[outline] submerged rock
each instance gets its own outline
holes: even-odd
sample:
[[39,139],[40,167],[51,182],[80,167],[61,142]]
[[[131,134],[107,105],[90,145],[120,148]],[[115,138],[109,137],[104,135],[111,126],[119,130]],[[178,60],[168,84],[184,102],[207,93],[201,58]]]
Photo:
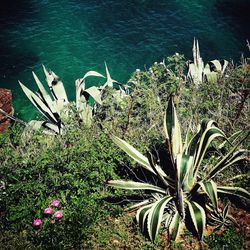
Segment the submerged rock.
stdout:
[[[1,109],[8,114],[12,115],[13,111],[12,100],[12,95],[11,90],[0,88],[0,109]],[[8,127],[10,123],[10,119],[8,119],[5,115],[0,112],[0,133],[1,133]]]

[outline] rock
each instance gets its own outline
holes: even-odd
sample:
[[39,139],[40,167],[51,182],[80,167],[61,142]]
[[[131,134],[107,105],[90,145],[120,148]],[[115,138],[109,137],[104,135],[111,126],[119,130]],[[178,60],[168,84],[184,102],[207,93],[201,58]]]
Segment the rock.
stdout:
[[[13,114],[12,97],[12,95],[11,90],[0,88],[0,109],[1,109],[7,113],[11,115]],[[0,133],[1,133],[8,127],[10,123],[10,119],[9,119],[4,115],[1,112],[0,115]]]

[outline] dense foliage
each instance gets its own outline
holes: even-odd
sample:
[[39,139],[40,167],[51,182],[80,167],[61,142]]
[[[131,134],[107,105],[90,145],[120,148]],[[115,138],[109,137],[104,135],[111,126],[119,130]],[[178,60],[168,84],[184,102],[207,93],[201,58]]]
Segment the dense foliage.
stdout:
[[[229,65],[225,72],[225,76],[218,77],[218,81],[194,86],[186,77],[187,70],[184,55],[176,54],[162,62],[153,64],[148,70],[134,72],[127,84],[130,95],[124,99],[114,98],[116,91],[112,88],[106,88],[102,94],[103,98],[102,105],[97,105],[91,128],[84,125],[79,118],[78,114],[73,112],[65,122],[64,133],[58,136],[52,136],[44,135],[41,131],[33,132],[23,128],[15,124],[4,134],[0,135],[0,245],[7,249],[49,249],[52,245],[54,249],[84,249],[103,248],[112,249],[116,244],[112,239],[108,239],[109,235],[123,242],[123,247],[132,248],[145,248],[154,246],[141,236],[135,225],[129,227],[130,232],[126,232],[126,226],[113,222],[121,213],[121,206],[113,205],[109,201],[124,204],[132,194],[129,190],[126,194],[120,191],[108,188],[106,184],[108,180],[120,178],[129,179],[135,174],[140,177],[142,173],[136,162],[130,160],[128,156],[113,143],[109,136],[111,132],[119,137],[124,139],[144,154],[151,145],[160,145],[164,139],[163,124],[163,119],[168,97],[172,94],[182,122],[181,126],[185,132],[189,126],[192,132],[202,118],[209,118],[217,121],[219,126],[225,132],[227,136],[239,130],[247,130],[249,125],[248,119],[249,111],[249,85],[250,75],[249,64],[244,60],[240,66]],[[233,179],[226,184],[232,185],[237,181],[237,186],[248,187],[248,165],[247,161],[223,174]],[[63,216],[59,221],[44,215],[44,209],[49,206],[54,199],[59,199],[60,205],[59,209],[63,212]],[[39,229],[35,230],[32,225],[33,221],[40,217],[43,223]],[[131,223],[132,219],[126,220],[124,216],[120,223]],[[222,176],[218,176],[217,182],[224,185]],[[130,233],[134,234],[136,245],[128,243],[133,241]],[[112,229],[107,225],[110,220],[115,225]],[[155,243],[154,247],[161,247],[162,241]],[[249,144],[245,140],[242,144],[247,148]],[[245,174],[243,181],[239,176]],[[103,233],[102,228],[106,230],[107,234]]]

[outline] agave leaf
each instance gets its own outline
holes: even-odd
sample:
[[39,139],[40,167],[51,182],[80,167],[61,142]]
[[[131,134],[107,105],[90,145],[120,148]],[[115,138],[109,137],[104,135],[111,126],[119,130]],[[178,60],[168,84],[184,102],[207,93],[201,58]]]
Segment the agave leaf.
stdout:
[[189,143],[191,140],[191,120],[190,122],[186,133],[183,147],[183,151],[185,152],[187,148]]
[[195,169],[195,176],[196,176],[199,169],[199,167],[203,159],[205,154],[208,147],[215,138],[221,137],[225,139],[225,135],[224,134],[219,128],[213,127],[209,127],[202,133],[198,148],[195,157],[195,161],[194,165]]
[[204,209],[197,203],[193,201],[186,201],[188,205],[188,209],[190,213],[192,221],[199,239],[200,240],[202,240],[203,232],[205,228],[206,222],[206,215]]
[[224,144],[228,143],[232,145],[238,140],[242,132],[241,130],[236,132],[228,138],[227,139],[227,140],[222,143],[218,146],[218,149],[221,149],[226,145]]
[[222,74],[223,74],[228,64],[228,61],[224,60],[218,61],[220,60],[213,60],[208,63],[210,63],[210,67],[211,71],[220,72]]
[[111,138],[116,145],[117,145],[132,158],[137,162],[143,166],[144,168],[153,173],[156,174],[150,165],[148,158],[143,155],[132,146],[125,141],[113,135],[111,135]]
[[237,144],[236,146],[231,149],[215,166],[208,174],[205,178],[205,180],[208,180],[212,178],[217,174],[226,168],[233,165],[234,164],[246,158],[244,154],[248,150],[239,150],[236,152],[234,152],[238,146]]
[[82,81],[84,81],[87,77],[92,76],[104,78],[106,77],[101,74],[95,71],[88,71],[81,80]]
[[209,83],[215,83],[217,80],[218,73],[210,70],[210,68],[208,64],[207,64],[204,69],[203,74],[204,72],[204,75]]
[[61,130],[61,127],[54,124],[48,122],[44,122],[43,125],[44,128],[51,130],[56,133],[59,134],[60,134]]
[[155,241],[157,235],[162,221],[162,217],[164,212],[165,207],[173,198],[174,197],[167,196],[163,198],[154,203],[154,205],[152,206],[148,215],[148,225],[147,223],[149,235],[151,240],[154,241]]
[[[83,80],[82,82],[82,79],[78,79],[75,81],[76,93],[76,109],[79,111],[81,104],[83,96],[82,98],[81,96],[82,87],[83,89],[85,88],[85,84]],[[84,98],[83,101],[85,101]]]
[[239,187],[229,187],[223,186],[219,186],[217,187],[218,193],[219,193],[231,195],[239,197],[239,198],[243,198],[250,201],[250,193],[244,189]]
[[151,166],[153,170],[160,179],[165,185],[166,187],[171,186],[169,187],[174,187],[174,180],[167,176],[164,172],[160,166],[155,163],[153,155],[149,152],[148,153],[148,158],[150,165]]
[[46,75],[46,80],[53,96],[55,99],[56,100],[64,100],[65,103],[68,103],[68,100],[66,92],[64,86],[62,82],[56,74],[52,71],[49,71],[49,73],[43,64],[42,66],[44,71],[45,77]]
[[173,216],[171,212],[169,213],[167,213],[167,212],[163,214],[162,221],[165,221],[165,226],[168,230],[171,223]]
[[59,134],[60,132],[59,127],[56,125],[48,122],[42,121],[32,120],[27,124],[27,128],[30,128],[34,130],[45,129],[43,132],[46,134],[53,135],[56,133]]
[[113,80],[110,75],[106,62],[105,63],[106,76],[107,80],[106,82],[103,86],[104,89],[106,86],[113,88],[113,83],[117,83],[117,81]]
[[226,218],[228,215],[230,205],[229,201],[225,206],[223,210],[223,213],[222,214],[223,218]]
[[202,182],[199,183],[204,192],[207,194],[211,201],[215,209],[218,210],[218,199],[217,190],[217,186],[215,182],[211,180],[212,181]]
[[221,61],[222,70],[221,68],[221,73],[224,74],[225,70],[228,65],[229,62],[226,60],[221,60],[220,63]]
[[38,130],[41,129],[44,122],[44,121],[31,120],[27,125],[29,127],[34,130]]
[[36,95],[24,85],[19,81],[19,83],[22,89],[26,95],[35,107],[48,119],[52,122],[56,124],[58,123],[58,121],[50,109],[42,102],[40,98]]
[[148,198],[147,200],[143,200],[142,202],[139,202],[129,207],[127,210],[132,210],[145,205],[149,204],[151,202]]
[[178,237],[180,233],[182,225],[181,218],[178,212],[176,211],[173,217],[168,229],[169,231],[170,239],[175,241]]
[[131,181],[117,180],[112,180],[108,182],[108,185],[111,186],[118,188],[132,190],[150,190],[158,192],[165,194],[166,194],[166,191],[162,188],[160,188],[160,187],[145,183]]
[[79,115],[85,125],[89,127],[90,126],[91,126],[92,119],[93,115],[93,107],[92,107],[86,103],[82,102],[82,104],[81,102],[78,110],[79,114]]
[[250,151],[242,149],[240,150],[239,150],[233,154],[231,158],[228,159],[224,166],[220,166],[222,167],[215,173],[217,174],[219,172],[223,171],[224,169],[237,163],[240,161],[247,159],[247,156],[244,154]]
[[204,64],[202,59],[200,56],[199,45],[198,40],[194,39],[193,48],[193,63],[190,63],[189,66],[188,73],[188,77],[197,85],[201,83],[202,83],[203,79],[203,74]]
[[200,138],[202,134],[203,134],[205,130],[214,126],[216,126],[216,125],[215,121],[207,119],[203,119],[197,129],[197,132],[190,141],[186,149],[186,154],[193,156],[195,156],[198,150]]
[[167,139],[170,140],[170,144],[172,145],[171,150],[174,160],[178,154],[182,152],[182,142],[180,125],[178,119],[174,105],[172,98],[172,96],[169,100],[167,108],[165,115],[164,124],[164,128],[165,134]]
[[88,95],[90,95],[95,101],[96,102],[101,105],[102,104],[101,95],[101,91],[95,86],[93,86],[89,88],[84,90],[84,92],[88,93]]
[[139,228],[140,226],[142,232],[144,232],[145,226],[145,222],[148,215],[152,206],[153,206],[153,204],[149,204],[149,205],[144,206],[139,209],[138,210],[136,216],[136,220],[139,225]]
[[48,105],[48,107],[52,112],[53,113],[57,113],[57,110],[55,109],[53,101],[51,97],[45,89],[43,85],[40,81],[36,74],[32,71],[33,76],[37,85],[39,89],[39,93],[43,102],[44,102],[47,107]]
[[187,186],[187,179],[193,165],[193,157],[185,154],[178,154],[177,157],[176,163],[177,167],[178,179],[182,186]]

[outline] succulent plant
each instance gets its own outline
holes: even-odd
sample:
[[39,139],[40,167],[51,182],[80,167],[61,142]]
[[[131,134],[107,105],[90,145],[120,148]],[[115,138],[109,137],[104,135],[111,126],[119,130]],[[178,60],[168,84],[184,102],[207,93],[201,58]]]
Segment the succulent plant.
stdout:
[[[250,195],[245,189],[237,187],[222,186],[216,183],[214,177],[223,170],[232,166],[245,158],[245,150],[237,150],[238,146],[249,134],[249,133],[225,154],[219,156],[216,163],[211,167],[203,166],[202,164],[207,152],[213,141],[219,138],[227,142],[225,134],[219,129],[214,121],[210,120],[203,120],[200,125],[196,134],[189,140],[189,134],[188,132],[184,144],[182,140],[181,128],[172,99],[170,97],[164,121],[165,141],[166,151],[155,153],[151,151],[148,152],[147,157],[142,154],[131,145],[114,135],[111,135],[112,140],[123,150],[138,163],[142,166],[146,176],[151,178],[147,178],[155,181],[147,182],[124,180],[110,180],[107,185],[117,188],[132,190],[145,190],[144,200],[132,206],[131,209],[137,209],[136,219],[142,231],[147,233],[153,242],[156,238],[162,223],[168,231],[171,240],[176,240],[181,231],[185,226],[201,240],[206,225],[213,214],[220,214],[221,212],[218,206],[218,196],[222,194],[225,195],[231,195],[250,200]],[[225,220],[227,214],[224,210],[223,220]]]

